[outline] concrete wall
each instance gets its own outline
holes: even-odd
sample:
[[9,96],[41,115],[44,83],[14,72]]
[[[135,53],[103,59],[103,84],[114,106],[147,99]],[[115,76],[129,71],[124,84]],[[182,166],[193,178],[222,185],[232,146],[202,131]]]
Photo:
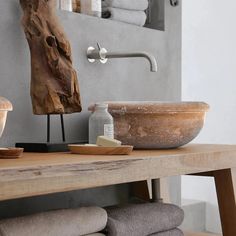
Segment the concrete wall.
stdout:
[[[174,8],[169,5],[169,1],[165,2],[166,27],[165,32],[152,30],[112,21],[104,20],[68,12],[59,12],[59,16],[72,45],[74,65],[78,72],[83,108],[83,112],[79,114],[67,115],[65,121],[68,141],[79,141],[87,138],[87,125],[88,117],[87,106],[92,102],[106,100],[180,100],[181,88],[181,19],[181,7]],[[0,141],[0,146],[11,146],[20,141],[45,141],[46,131],[46,117],[32,115],[31,104],[29,93],[30,75],[30,59],[28,46],[20,25],[21,11],[17,0],[0,1],[0,95],[10,99],[14,106],[14,111],[10,113],[5,131]],[[74,206],[93,202],[102,205],[113,204],[128,196],[128,189],[125,185],[119,188],[111,187],[103,189],[54,195],[55,201],[50,197],[43,197],[5,202],[0,204],[1,217],[6,216],[10,208],[15,215],[28,213],[28,209],[35,212],[47,209]],[[148,62],[143,59],[116,59],[109,61],[105,66],[99,63],[89,64],[86,58],[86,51],[89,46],[95,46],[97,42],[109,50],[128,50],[132,51],[145,50],[152,53],[158,59],[158,73],[151,73]],[[61,137],[58,131],[59,121],[56,116],[52,125],[54,141],[59,141]],[[118,197],[120,193],[123,198]]]
[[[236,3],[234,0],[229,0],[226,2],[219,0],[197,0],[187,0],[183,2],[183,62],[182,66],[183,76],[182,87],[184,100],[203,100],[210,104],[211,109],[207,117],[205,127],[196,141],[200,143],[221,143],[236,144],[236,138],[235,133],[236,129],[236,97],[235,93],[236,83],[236,49],[235,45],[236,37],[235,23],[236,17],[235,13]],[[214,182],[213,179],[206,178],[184,177],[182,184],[182,190],[183,198],[195,199],[199,200],[206,201],[207,211],[206,219],[207,231],[220,232],[220,226]]]

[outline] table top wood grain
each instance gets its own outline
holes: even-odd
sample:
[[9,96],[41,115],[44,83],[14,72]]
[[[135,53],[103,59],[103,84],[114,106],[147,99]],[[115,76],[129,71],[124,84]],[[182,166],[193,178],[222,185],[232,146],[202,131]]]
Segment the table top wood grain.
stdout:
[[23,158],[12,160],[0,160],[0,200],[12,199],[29,196],[33,196],[51,193],[111,185],[172,176],[199,173],[236,167],[236,145],[219,145],[197,144],[192,144],[177,149],[165,150],[134,150],[131,155],[125,156],[111,156],[79,155],[67,153],[24,153]]

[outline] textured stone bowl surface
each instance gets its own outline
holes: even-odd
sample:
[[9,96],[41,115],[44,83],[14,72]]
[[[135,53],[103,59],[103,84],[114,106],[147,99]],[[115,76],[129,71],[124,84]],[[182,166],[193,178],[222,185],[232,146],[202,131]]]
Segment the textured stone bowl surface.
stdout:
[[12,109],[12,104],[6,99],[2,97],[0,97],[0,138],[2,135],[3,131],[5,127],[7,116],[7,112],[12,110],[13,108]]
[[166,149],[179,147],[188,143],[194,139],[199,133],[204,125],[205,115],[209,108],[208,104],[201,102],[181,102],[177,103],[169,102],[108,102],[110,112],[114,119],[115,129],[115,137],[124,144],[133,146],[138,149]]

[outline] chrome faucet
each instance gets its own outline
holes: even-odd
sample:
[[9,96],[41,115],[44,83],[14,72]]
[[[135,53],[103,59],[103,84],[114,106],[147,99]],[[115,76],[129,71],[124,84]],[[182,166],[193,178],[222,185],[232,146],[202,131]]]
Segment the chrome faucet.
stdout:
[[106,52],[108,51],[104,48],[101,48],[99,44],[98,45],[98,49],[96,49],[93,47],[89,47],[87,51],[87,55],[88,61],[92,63],[96,61],[94,60],[100,60],[101,63],[106,63],[108,59],[115,58],[141,58],[139,57],[145,58],[149,61],[150,65],[150,68],[151,72],[157,72],[157,64],[156,60],[154,56],[146,52]]

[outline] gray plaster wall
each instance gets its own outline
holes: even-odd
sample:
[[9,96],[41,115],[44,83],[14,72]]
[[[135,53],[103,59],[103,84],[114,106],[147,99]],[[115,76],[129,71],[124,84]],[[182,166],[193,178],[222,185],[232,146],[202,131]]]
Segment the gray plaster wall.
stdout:
[[[99,19],[74,13],[70,13],[62,11],[58,13],[72,46],[73,52],[74,66],[78,72],[83,108],[83,112],[65,116],[65,123],[67,134],[67,140],[71,142],[87,139],[87,128],[89,114],[87,108],[89,104],[96,101],[111,100],[147,100],[176,101],[181,99],[181,7],[174,8],[170,6],[169,1],[165,0],[165,31],[152,30],[112,21]],[[30,58],[28,46],[23,32],[20,23],[22,13],[17,0],[8,0],[0,2],[0,96],[6,97],[13,103],[14,111],[9,114],[5,131],[0,141],[0,146],[13,146],[15,142],[30,141],[42,142],[46,140],[46,117],[32,115],[31,102],[29,93],[30,77]],[[105,188],[58,194],[51,196],[44,196],[36,198],[9,201],[0,203],[1,217],[6,217],[10,207],[13,216],[50,209],[69,207],[75,207],[81,204],[93,204],[106,205],[113,204],[125,199],[129,192],[127,185],[116,187],[112,186]],[[86,58],[86,51],[89,46],[95,46],[97,42],[109,50],[149,51],[158,59],[158,73],[150,73],[148,62],[143,59],[114,59],[103,65],[99,63],[89,64]],[[53,140],[60,141],[59,127],[60,123],[58,117],[54,117],[52,126]]]

